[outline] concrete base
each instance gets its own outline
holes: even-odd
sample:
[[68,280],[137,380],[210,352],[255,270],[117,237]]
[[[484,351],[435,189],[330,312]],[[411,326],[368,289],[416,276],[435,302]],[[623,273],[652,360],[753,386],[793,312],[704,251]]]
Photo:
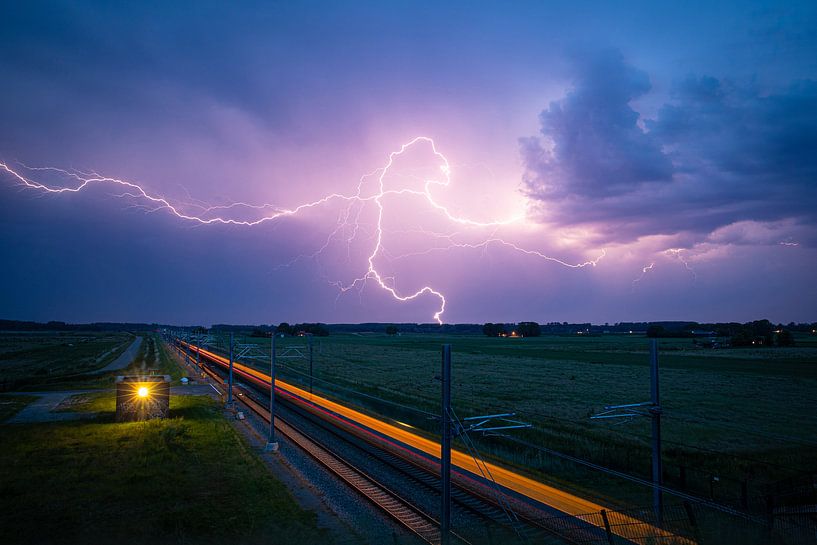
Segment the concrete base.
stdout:
[[270,443],[268,442],[265,447],[264,450],[266,452],[276,452],[279,450],[279,446],[278,442],[274,442]]

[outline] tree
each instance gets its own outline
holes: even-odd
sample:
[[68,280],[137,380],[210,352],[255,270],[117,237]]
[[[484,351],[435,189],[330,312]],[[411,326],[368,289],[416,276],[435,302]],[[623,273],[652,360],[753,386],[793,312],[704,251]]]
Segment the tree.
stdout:
[[541,329],[540,325],[536,322],[520,322],[517,327],[517,331],[521,336],[526,337],[537,337],[541,335]]
[[385,329],[386,334],[391,335],[395,335],[399,332],[397,326],[393,325],[387,325]]
[[300,324],[296,324],[290,327],[291,335],[297,335],[301,333],[322,337],[329,336],[329,330],[324,324],[316,323],[304,323]]
[[496,323],[485,323],[483,326],[483,332],[486,336],[495,337],[499,336],[506,333],[505,329],[504,324]]
[[794,346],[795,343],[794,338],[790,330],[782,329],[777,335],[777,346],[782,347],[787,347]]
[[276,333],[286,335],[291,335],[293,334],[292,327],[286,322],[282,322],[276,329]]
[[666,332],[664,327],[660,325],[654,324],[648,327],[646,331],[646,336],[650,338],[658,338],[663,336]]

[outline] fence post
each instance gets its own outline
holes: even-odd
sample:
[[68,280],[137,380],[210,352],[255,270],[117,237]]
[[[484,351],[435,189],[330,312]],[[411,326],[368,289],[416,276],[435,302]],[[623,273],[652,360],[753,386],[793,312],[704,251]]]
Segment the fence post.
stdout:
[[613,536],[606,509],[605,511],[603,508],[600,512],[603,521],[608,543],[610,545],[614,544],[613,540]]
[[603,509],[599,512],[601,515],[601,519],[604,523],[604,531],[607,535],[607,542],[609,545],[613,545],[613,532],[610,528],[610,521],[607,517],[607,511]]

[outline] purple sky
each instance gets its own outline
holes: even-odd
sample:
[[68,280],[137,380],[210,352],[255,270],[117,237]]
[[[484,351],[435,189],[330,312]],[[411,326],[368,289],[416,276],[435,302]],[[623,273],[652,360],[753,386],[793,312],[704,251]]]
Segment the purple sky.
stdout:
[[[29,182],[28,186],[6,169],[0,172],[0,317],[32,320],[275,323],[281,321],[432,321],[445,296],[444,322],[521,321],[737,320],[817,321],[817,6],[812,2],[672,4],[630,3],[624,8],[606,3],[362,3],[242,4],[241,9],[215,4],[29,2],[5,7],[0,22],[0,161]],[[42,189],[77,188],[80,178],[125,179],[165,202],[151,201],[114,182],[93,182],[79,192],[53,193]],[[250,223],[334,195],[324,202],[253,225],[201,224],[217,217]],[[418,135],[425,138],[392,156]]]

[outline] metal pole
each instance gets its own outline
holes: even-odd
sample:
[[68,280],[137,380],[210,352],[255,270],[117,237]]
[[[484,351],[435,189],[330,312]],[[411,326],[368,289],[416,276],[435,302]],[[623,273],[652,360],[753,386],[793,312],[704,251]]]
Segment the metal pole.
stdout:
[[185,365],[189,367],[190,341],[190,333],[188,330],[186,337],[187,339],[187,343],[185,351]]
[[276,332],[273,332],[271,339],[270,374],[271,379],[270,390],[270,413],[269,436],[265,450],[274,452],[278,450],[278,444],[275,440],[274,422],[275,418],[275,388],[276,366]]
[[310,396],[313,392],[313,352],[312,335],[307,333],[308,337],[309,363],[309,388]]
[[233,408],[233,347],[234,335],[231,331],[230,335],[229,354],[229,376],[228,399],[227,404],[229,408]]
[[449,541],[450,527],[451,461],[451,423],[450,419],[451,395],[451,344],[443,344],[442,349],[442,370],[441,374],[442,390],[441,418],[442,422],[441,439],[441,484],[442,482],[440,528],[442,545],[448,545]]
[[661,411],[659,391],[659,371],[657,339],[651,339],[650,346],[651,381],[651,406],[649,410],[652,422],[652,481],[654,485],[653,492],[653,506],[657,522],[661,525],[663,516],[662,493],[660,488],[662,481],[661,428]]
[[201,346],[203,339],[199,337],[197,344],[197,351],[196,366],[200,368],[201,363],[200,365]]

